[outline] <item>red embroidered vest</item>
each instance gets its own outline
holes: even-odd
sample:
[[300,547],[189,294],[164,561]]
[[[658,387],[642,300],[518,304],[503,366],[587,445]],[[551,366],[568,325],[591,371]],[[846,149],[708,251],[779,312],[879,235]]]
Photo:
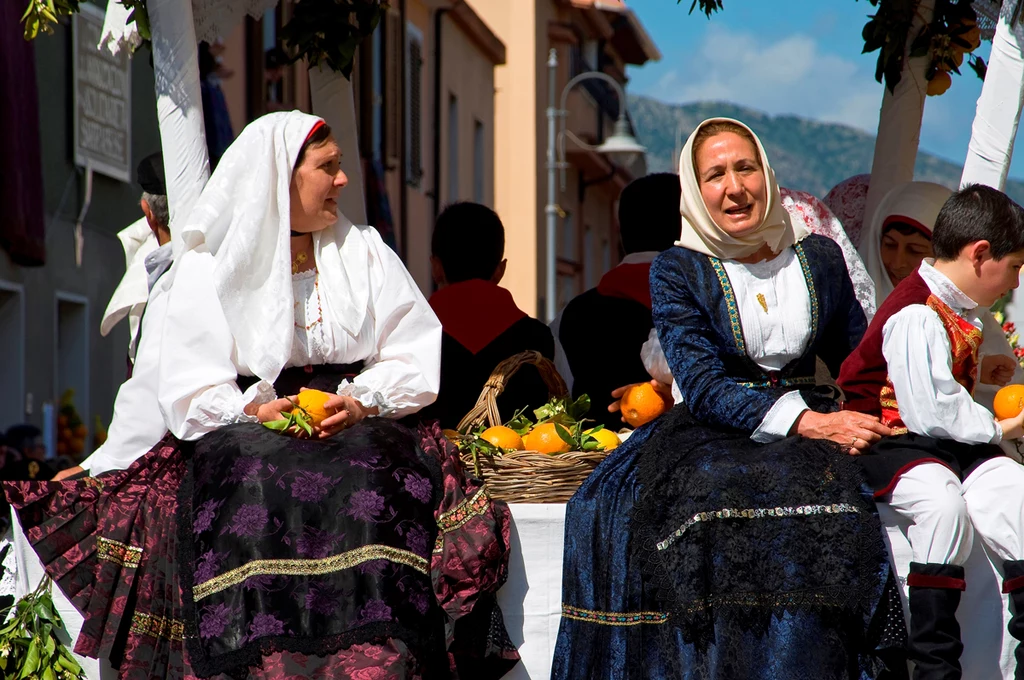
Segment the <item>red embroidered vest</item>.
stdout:
[[[934,295],[930,295],[926,302],[927,306],[937,313],[947,333],[950,342],[952,357],[952,371],[954,379],[972,394],[976,383],[978,370],[978,353],[982,340],[982,332]],[[885,385],[880,394],[881,422],[892,429],[895,434],[904,434],[908,431],[900,416],[898,405],[892,383],[887,374]]]

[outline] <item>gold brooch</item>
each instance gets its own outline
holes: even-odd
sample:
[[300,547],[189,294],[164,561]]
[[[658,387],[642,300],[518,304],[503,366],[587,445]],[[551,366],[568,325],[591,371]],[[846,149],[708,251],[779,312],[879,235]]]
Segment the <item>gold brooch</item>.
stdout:
[[768,308],[767,303],[765,297],[762,293],[757,293],[756,298],[766,314],[768,312]]

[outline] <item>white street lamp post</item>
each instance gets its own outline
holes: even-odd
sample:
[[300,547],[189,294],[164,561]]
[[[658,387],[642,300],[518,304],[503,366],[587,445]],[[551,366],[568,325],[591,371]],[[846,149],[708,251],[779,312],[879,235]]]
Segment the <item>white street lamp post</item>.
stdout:
[[[563,136],[571,137],[578,146],[607,155],[613,164],[618,160],[620,165],[627,165],[638,155],[645,153],[645,149],[630,132],[626,111],[626,98],[621,85],[608,74],[596,71],[579,74],[568,82],[561,93],[560,108],[556,108],[557,51],[551,48],[547,65],[549,69],[549,90],[547,114],[548,130],[546,165],[548,171],[546,217],[546,271],[545,304],[546,319],[549,323],[555,319],[557,308],[556,244],[557,222],[560,211],[557,203],[556,184],[556,171],[569,167],[564,158],[564,145],[560,144]],[[602,144],[596,146],[585,143],[570,132],[563,129],[568,94],[576,85],[587,79],[600,79],[608,83],[615,91],[620,103],[619,114],[612,133]],[[558,120],[562,118],[562,130],[558,129]]]

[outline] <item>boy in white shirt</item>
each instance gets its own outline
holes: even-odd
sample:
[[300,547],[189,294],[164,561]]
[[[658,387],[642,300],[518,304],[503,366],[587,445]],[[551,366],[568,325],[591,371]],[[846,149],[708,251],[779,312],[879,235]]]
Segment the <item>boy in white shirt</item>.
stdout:
[[[982,322],[979,314],[1017,285],[1024,260],[1024,210],[1000,191],[974,184],[953,195],[938,214],[933,237],[935,260],[923,262],[917,273],[900,284],[879,311],[861,343],[879,342],[888,372],[880,396],[882,423],[895,432],[874,446],[861,460],[878,499],[912,522],[907,534],[914,556],[908,579],[911,618],[910,655],[915,662],[915,680],[960,678],[961,633],[955,614],[965,585],[963,568],[976,534],[992,554],[1003,560],[1004,592],[1010,593],[1013,617],[1008,630],[1018,641],[1024,641],[1024,467],[1004,455],[998,445],[1002,440],[1021,437],[1024,415],[998,421],[971,396],[978,380]],[[1024,646],[1018,645],[1016,678],[1024,678]]]

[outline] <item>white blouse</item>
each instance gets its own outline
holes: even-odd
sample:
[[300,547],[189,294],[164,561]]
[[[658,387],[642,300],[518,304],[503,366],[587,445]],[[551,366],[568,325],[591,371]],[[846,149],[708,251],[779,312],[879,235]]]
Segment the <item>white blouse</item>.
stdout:
[[159,356],[168,299],[167,291],[169,282],[162,278],[156,281],[141,319],[141,333],[131,377],[120,386],[115,399],[113,414],[106,441],[81,464],[94,477],[106,471],[125,469],[155,446],[168,431],[157,402],[159,371]]
[[[910,432],[930,437],[950,439],[965,443],[999,443],[1002,439],[1002,432],[991,412],[974,400],[973,396],[953,377],[951,348],[947,332],[938,314],[925,304],[908,305],[888,319],[883,329],[882,349],[899,406],[900,416]],[[982,309],[926,260],[918,270],[931,292],[979,330],[983,328]]]
[[[803,271],[794,249],[790,248],[774,259],[753,264],[745,264],[732,261],[722,261],[736,298],[747,355],[765,371],[777,371],[806,352],[812,335],[809,291]],[[755,441],[768,442],[785,438],[800,414],[808,408],[800,393],[794,390],[779,398],[750,437]],[[677,401],[682,401],[682,396],[673,378],[656,332],[653,328],[640,354],[652,378],[673,385],[673,393]]]
[[[375,229],[360,229],[369,246],[370,301],[362,327],[354,337],[333,321],[320,303],[319,279],[315,272],[292,277],[295,305],[293,343],[286,367],[328,363],[347,364],[364,361],[364,370],[350,382],[344,380],[337,393],[354,397],[368,407],[378,407],[382,416],[400,417],[414,412],[433,402],[439,389],[441,325],[398,257],[381,240]],[[261,379],[243,393],[235,383],[236,375],[253,375],[248,367],[240,364],[228,324],[213,285],[214,257],[204,249],[185,252],[176,265],[174,287],[170,293],[160,363],[159,405],[168,429],[180,439],[193,440],[219,427],[238,422],[255,422],[255,418],[244,413],[243,408],[250,403],[266,403],[278,397],[270,383]]]

